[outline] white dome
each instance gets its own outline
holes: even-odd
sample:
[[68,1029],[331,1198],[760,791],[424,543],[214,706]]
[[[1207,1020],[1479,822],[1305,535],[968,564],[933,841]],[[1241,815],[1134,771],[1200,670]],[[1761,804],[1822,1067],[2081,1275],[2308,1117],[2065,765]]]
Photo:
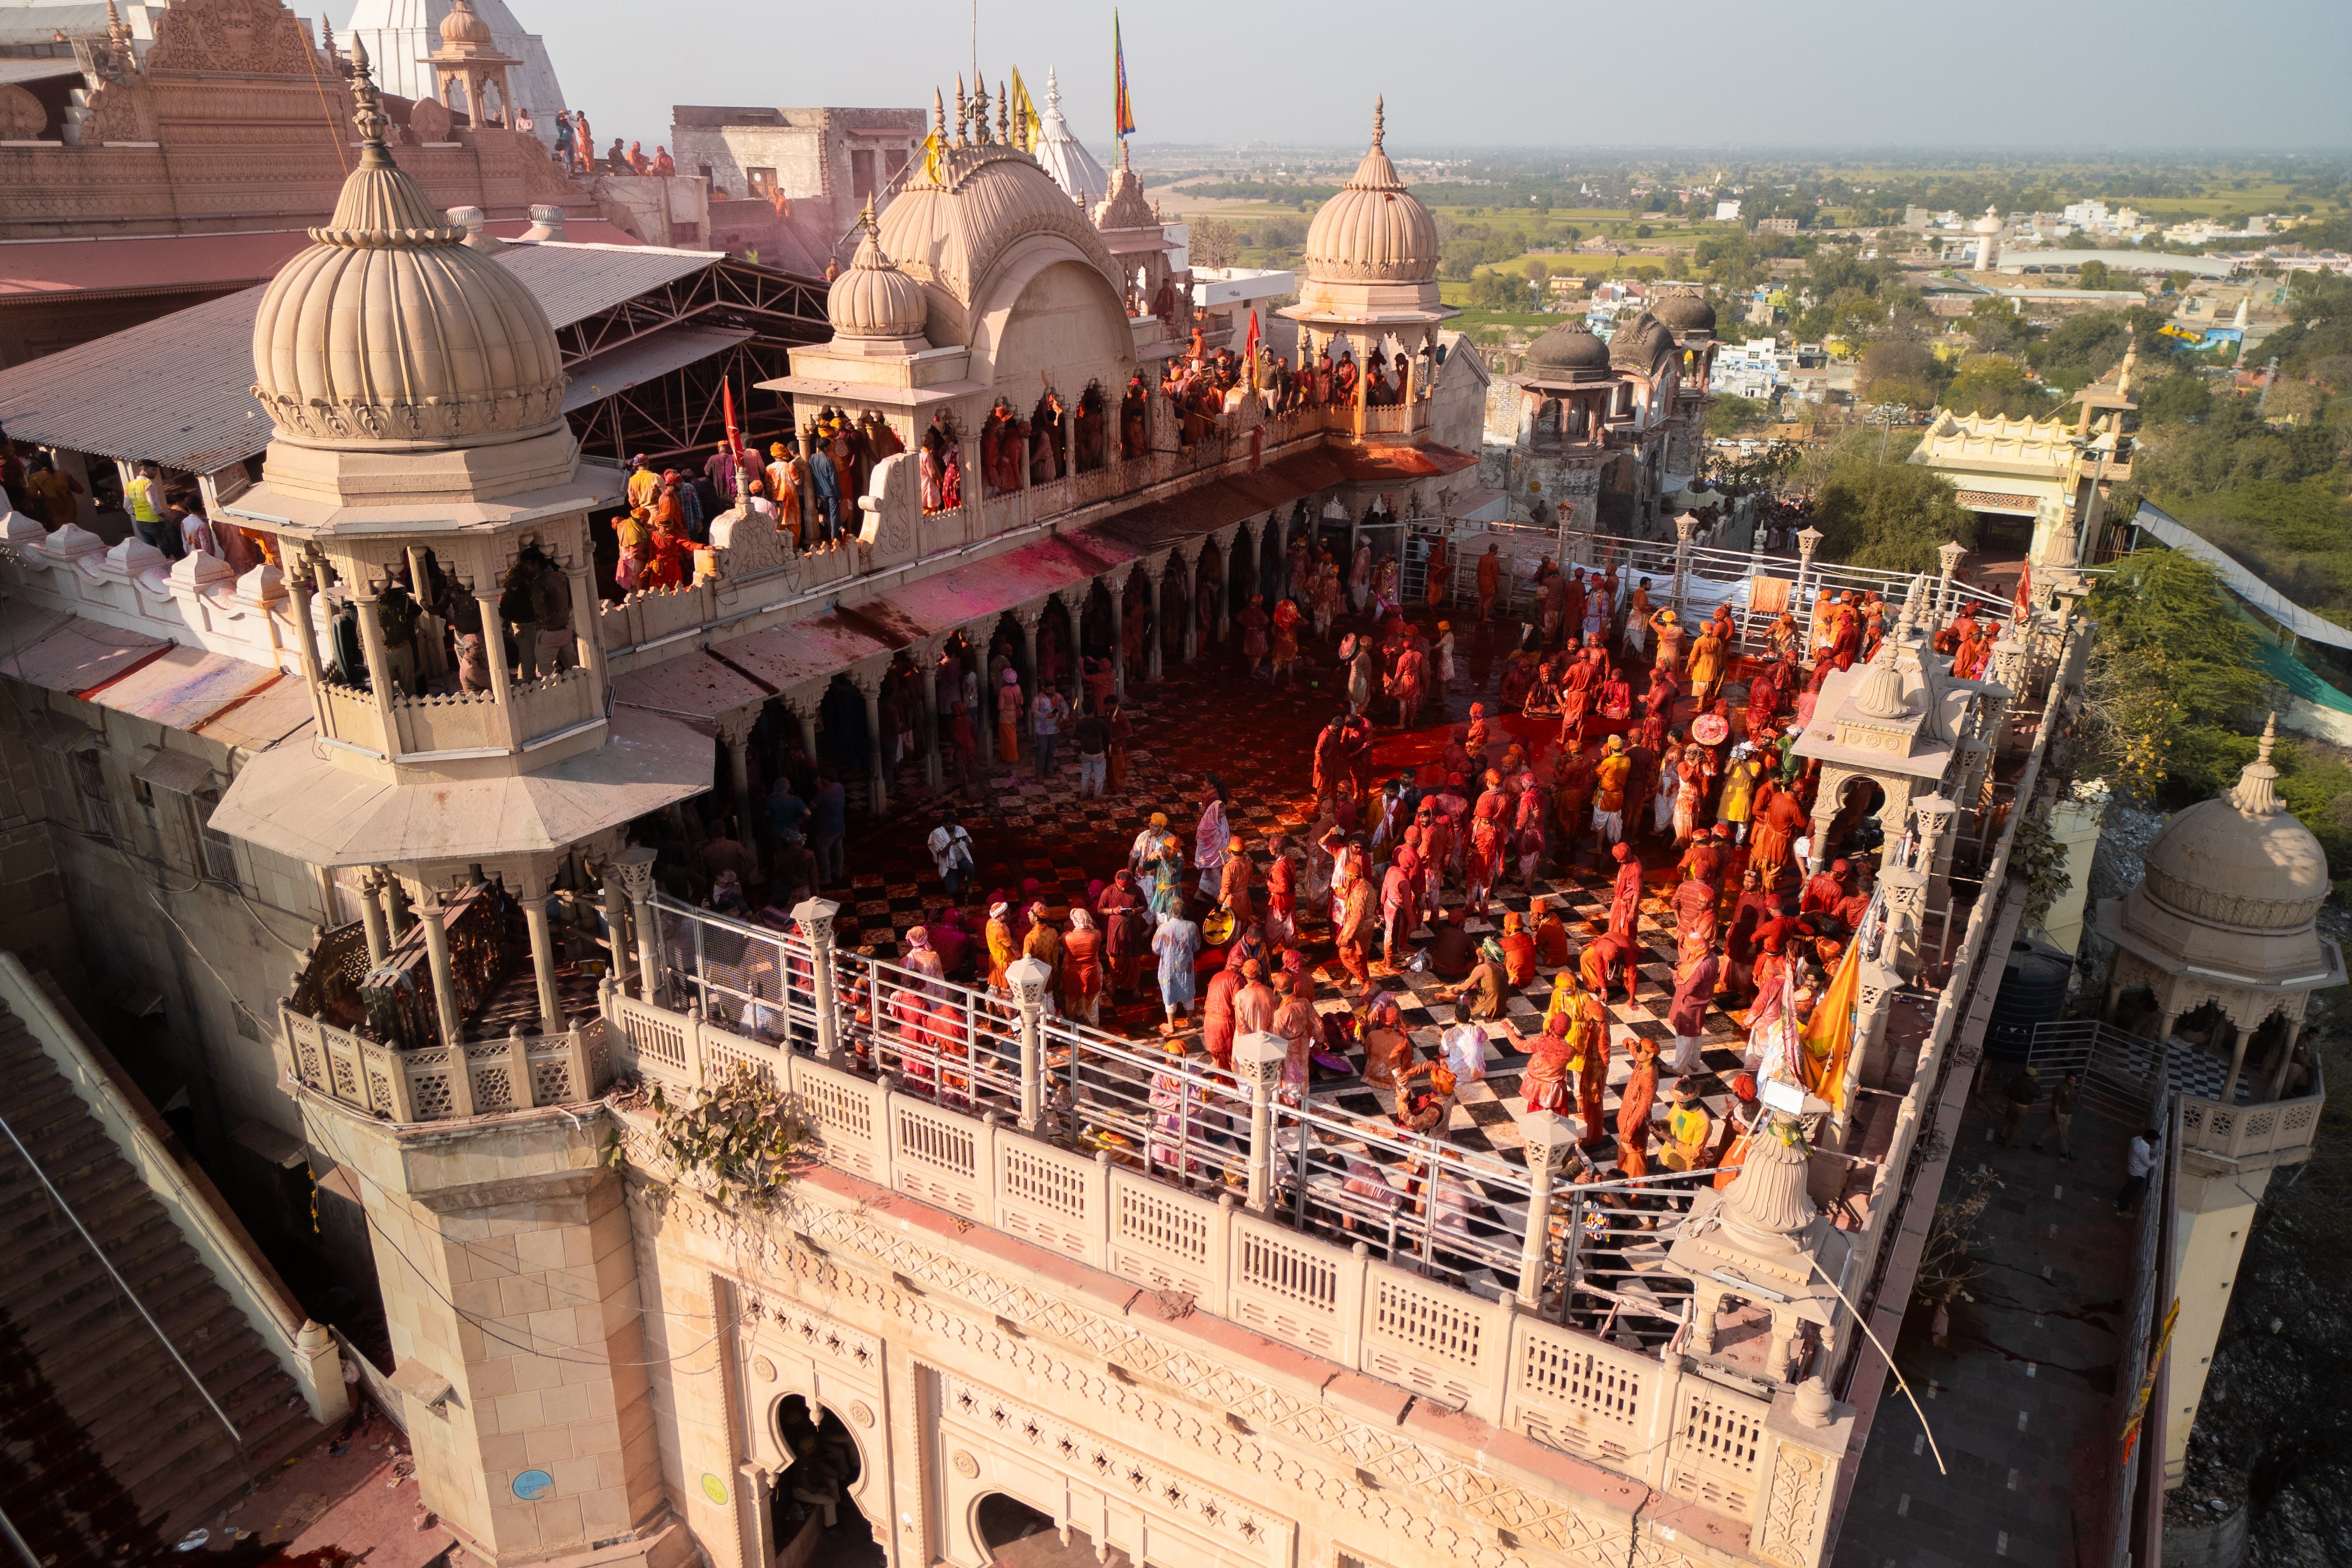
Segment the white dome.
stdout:
[[1109,174],[1071,132],[1061,110],[1056,75],[1049,67],[1048,88],[1033,153],[1045,172],[1075,200],[1089,207],[1108,195]]
[[309,231],[315,243],[286,264],[271,281],[257,311],[254,332],[255,395],[268,409],[281,437],[331,447],[386,443],[457,447],[559,426],[566,381],[553,332],[538,300],[517,276],[488,255],[466,246],[467,229],[447,224],[384,149],[385,125],[363,47],[353,51],[355,116],[363,145],[329,226]]
[[894,265],[880,247],[871,201],[860,218],[865,234],[849,268],[835,279],[828,289],[827,309],[829,320],[839,337],[871,339],[919,338],[924,333],[929,306],[921,286]]
[[1427,208],[1410,193],[1384,152],[1384,113],[1382,100],[1377,99],[1370,147],[1346,186],[1319,209],[1311,224],[1305,249],[1306,270],[1310,280],[1328,282],[1383,282],[1422,284],[1434,281],[1440,258],[1436,226]]

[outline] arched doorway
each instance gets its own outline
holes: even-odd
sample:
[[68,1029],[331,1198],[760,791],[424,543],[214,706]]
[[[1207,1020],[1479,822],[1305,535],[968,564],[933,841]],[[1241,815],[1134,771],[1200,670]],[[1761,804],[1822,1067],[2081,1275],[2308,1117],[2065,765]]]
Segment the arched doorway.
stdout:
[[777,1414],[778,1436],[793,1461],[777,1476],[771,1493],[770,1518],[776,1568],[878,1568],[887,1559],[868,1523],[849,1494],[862,1475],[862,1457],[845,1425],[831,1411],[793,1394],[781,1402]]
[[1099,1558],[1091,1536],[1075,1526],[1061,1531],[1048,1515],[1003,1493],[992,1491],[982,1497],[974,1509],[975,1533],[992,1568],[1130,1568],[1130,1558],[1117,1548],[1107,1548]]

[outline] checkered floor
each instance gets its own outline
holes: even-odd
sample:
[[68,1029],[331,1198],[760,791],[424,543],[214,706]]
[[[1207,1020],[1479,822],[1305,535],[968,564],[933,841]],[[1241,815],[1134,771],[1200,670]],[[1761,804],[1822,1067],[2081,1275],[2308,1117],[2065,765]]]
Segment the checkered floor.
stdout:
[[[1289,689],[1246,679],[1238,658],[1214,652],[1190,669],[1171,663],[1163,684],[1129,688],[1137,734],[1122,790],[1099,798],[1078,796],[1075,763],[1066,755],[1054,777],[1037,780],[1027,742],[1016,768],[995,767],[981,799],[929,795],[915,764],[898,771],[894,816],[851,837],[849,889],[831,891],[843,904],[839,941],[878,957],[898,958],[906,928],[934,920],[948,901],[921,845],[940,805],[953,799],[976,843],[981,876],[960,902],[973,932],[993,889],[1017,896],[1024,879],[1037,879],[1036,896],[1056,910],[1125,863],[1131,839],[1156,809],[1187,842],[1211,773],[1231,792],[1230,817],[1263,866],[1266,837],[1279,831],[1300,842],[1314,816],[1308,762],[1314,734],[1339,703],[1336,660],[1328,646],[1307,650],[1305,679]],[[1639,926],[1643,950],[1636,1001],[1613,1000],[1612,1086],[1605,1118],[1613,1131],[1617,1090],[1631,1068],[1628,1039],[1638,1035],[1659,1042],[1663,1074],[1673,1034],[1664,1022],[1675,952],[1665,851],[1650,848],[1653,880]],[[1514,1050],[1500,1024],[1488,1024],[1486,1080],[1460,1082],[1445,1134],[1458,1146],[1523,1163],[1514,1111],[1526,1056]],[[1431,973],[1408,972],[1375,977],[1396,998],[1419,1058],[1433,1058],[1454,1008],[1433,998],[1446,984]],[[1606,923],[1609,879],[1580,870],[1536,881],[1569,927],[1572,949]],[[1484,645],[1471,627],[1445,699],[1446,718],[1458,728],[1472,700],[1489,699],[1506,644],[1500,633]],[[1705,1071],[1695,1084],[1719,1115],[1739,1065],[1745,1030],[1717,1006],[1706,1015]],[[1302,909],[1302,940],[1326,1014],[1349,1008],[1323,911]],[[1433,760],[1444,742],[1445,724],[1413,731],[1379,730],[1375,778]],[[1318,1070],[1310,1099],[1358,1115],[1386,1115],[1394,1091]],[[1145,965],[1140,996],[1102,1010],[1106,1028],[1149,1036],[1161,1016],[1150,966]],[[1537,1033],[1556,970],[1546,968],[1507,1006],[1520,1034]],[[1530,891],[1515,884],[1495,899],[1492,918],[1465,925],[1473,935],[1499,930],[1501,910],[1526,913]],[[1528,741],[1539,773],[1552,745],[1543,725],[1500,725]],[[1612,1149],[1587,1151],[1606,1170]]]

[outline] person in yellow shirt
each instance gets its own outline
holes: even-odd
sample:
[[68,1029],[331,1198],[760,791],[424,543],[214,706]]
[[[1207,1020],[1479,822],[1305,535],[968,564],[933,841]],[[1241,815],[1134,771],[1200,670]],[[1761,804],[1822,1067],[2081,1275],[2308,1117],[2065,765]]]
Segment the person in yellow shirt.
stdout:
[[48,529],[54,530],[77,521],[78,509],[75,498],[85,491],[79,480],[56,468],[47,453],[36,453],[30,460],[31,471],[24,483]]
[[638,454],[632,458],[633,470],[627,481],[626,493],[630,507],[652,509],[660,489],[661,477],[649,468],[646,455]]
[[130,510],[135,531],[142,540],[172,556],[178,552],[164,539],[166,530],[163,524],[163,491],[158,466],[150,462],[140,465],[136,473],[124,488],[125,501]]
[[1686,1079],[1676,1085],[1671,1095],[1673,1104],[1667,1118],[1667,1140],[1660,1160],[1667,1170],[1680,1172],[1704,1167],[1714,1129],[1713,1120],[1695,1087]]
[[1623,812],[1627,780],[1633,764],[1624,753],[1623,737],[1612,734],[1604,742],[1604,754],[1596,766],[1593,822],[1604,843],[1614,845],[1623,840]]
[[1718,815],[1720,822],[1732,826],[1734,843],[1745,842],[1752,815],[1756,786],[1762,771],[1762,763],[1752,753],[1748,742],[1735,748],[1733,760],[1725,773]]

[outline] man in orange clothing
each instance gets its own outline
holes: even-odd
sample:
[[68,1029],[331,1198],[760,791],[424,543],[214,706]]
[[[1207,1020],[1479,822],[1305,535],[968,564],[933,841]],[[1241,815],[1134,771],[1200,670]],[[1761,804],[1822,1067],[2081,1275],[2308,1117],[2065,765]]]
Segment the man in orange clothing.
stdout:
[[1506,984],[1514,989],[1526,986],[1535,979],[1538,959],[1537,944],[1524,931],[1521,916],[1515,912],[1505,912],[1499,945],[1504,954]]
[[1647,1173],[1645,1153],[1651,1137],[1651,1117],[1658,1085],[1655,1042],[1637,1036],[1632,1043],[1633,1067],[1621,1094],[1617,1125],[1618,1144],[1617,1163],[1621,1175],[1635,1179]]
[[1602,758],[1595,766],[1595,793],[1593,798],[1593,825],[1605,843],[1616,846],[1623,840],[1623,813],[1626,796],[1626,784],[1632,766],[1630,759],[1625,756],[1623,736],[1612,734],[1606,739]]
[[1549,908],[1549,900],[1541,895],[1531,899],[1528,915],[1534,924],[1531,935],[1536,952],[1536,961],[1541,966],[1557,969],[1567,965],[1570,962],[1566,926]]

